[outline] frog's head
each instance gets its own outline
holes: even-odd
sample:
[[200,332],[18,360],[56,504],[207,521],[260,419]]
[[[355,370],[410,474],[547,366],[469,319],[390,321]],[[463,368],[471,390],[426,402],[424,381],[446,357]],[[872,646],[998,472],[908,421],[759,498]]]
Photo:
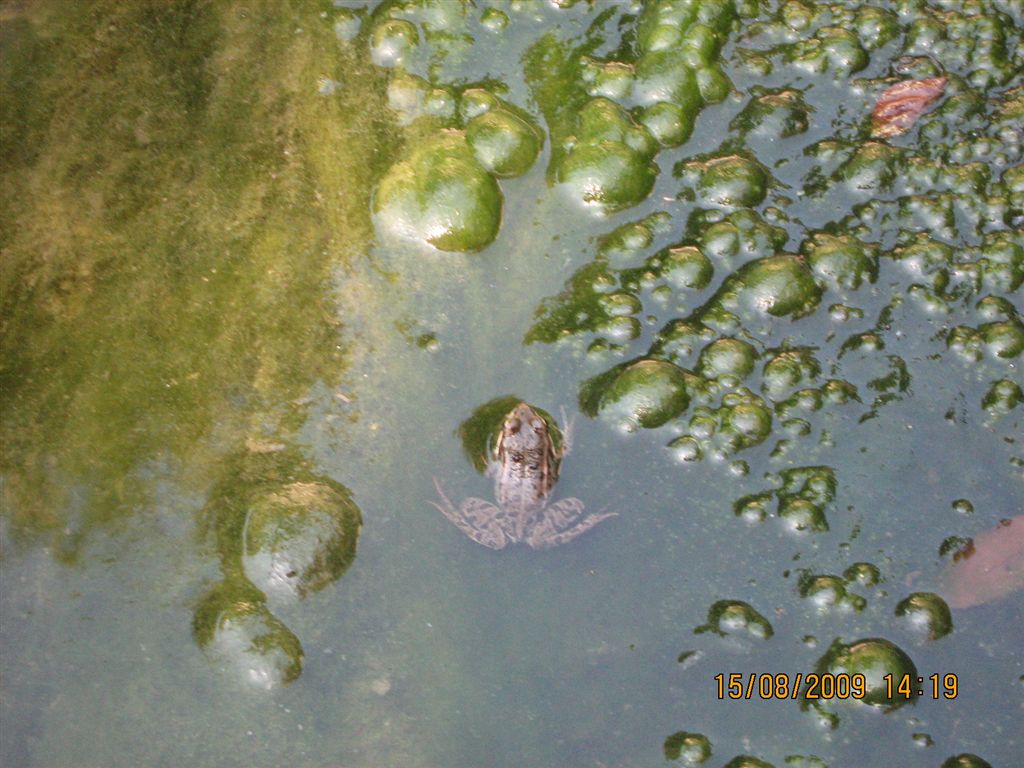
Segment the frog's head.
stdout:
[[528,404],[521,402],[506,415],[499,440],[508,448],[526,449],[539,446],[549,439],[548,425],[544,418]]

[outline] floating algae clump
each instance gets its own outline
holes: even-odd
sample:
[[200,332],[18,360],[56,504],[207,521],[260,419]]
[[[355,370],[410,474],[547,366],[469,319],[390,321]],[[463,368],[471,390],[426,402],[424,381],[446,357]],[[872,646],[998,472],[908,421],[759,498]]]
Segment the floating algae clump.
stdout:
[[380,226],[386,231],[404,238],[423,240],[443,251],[477,251],[489,244],[496,237],[501,220],[502,196],[497,183],[477,159],[461,131],[449,129],[415,149],[409,158],[392,166],[381,182],[374,200],[374,210]]
[[652,428],[660,426],[684,411],[689,403],[685,372],[671,363],[659,360],[647,359],[635,362],[623,368],[607,386],[600,398],[598,407],[602,416],[618,424],[627,431],[634,431],[637,427]]

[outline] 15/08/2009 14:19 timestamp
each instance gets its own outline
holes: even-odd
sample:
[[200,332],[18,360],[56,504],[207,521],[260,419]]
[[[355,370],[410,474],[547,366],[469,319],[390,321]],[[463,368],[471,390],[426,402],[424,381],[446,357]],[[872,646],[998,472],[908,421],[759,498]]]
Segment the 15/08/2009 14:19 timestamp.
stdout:
[[883,690],[887,699],[905,699],[929,695],[933,699],[955,699],[958,694],[958,679],[956,673],[934,674],[927,677],[915,677],[908,674],[901,675],[885,674],[879,682],[869,687],[864,674],[830,673],[733,673],[727,674],[720,673],[714,676],[718,699],[796,699],[801,697],[809,699],[862,699],[871,692],[879,696]]

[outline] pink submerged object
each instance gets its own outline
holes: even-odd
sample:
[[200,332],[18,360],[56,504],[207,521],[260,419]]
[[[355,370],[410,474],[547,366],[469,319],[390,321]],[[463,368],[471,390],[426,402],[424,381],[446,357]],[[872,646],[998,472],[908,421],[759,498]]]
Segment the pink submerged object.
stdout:
[[877,101],[871,116],[873,128],[872,136],[878,138],[886,138],[900,135],[909,131],[920,115],[944,94],[947,82],[946,76],[926,79],[901,81],[883,92]]
[[946,574],[944,596],[948,605],[953,608],[961,609],[989,603],[1000,599],[1017,590],[1024,588],[1024,514],[1002,521],[999,525],[975,536],[969,546],[956,555]]

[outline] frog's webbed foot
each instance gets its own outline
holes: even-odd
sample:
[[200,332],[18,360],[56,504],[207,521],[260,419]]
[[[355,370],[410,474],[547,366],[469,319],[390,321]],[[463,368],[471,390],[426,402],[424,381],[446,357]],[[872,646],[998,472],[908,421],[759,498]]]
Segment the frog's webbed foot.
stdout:
[[457,510],[443,491],[436,477],[434,483],[442,503],[429,502],[434,506],[450,521],[472,540],[489,548],[497,550],[504,548],[509,540],[501,524],[502,513],[499,508],[483,499],[472,497],[465,500]]
[[580,520],[580,516],[585,512],[583,502],[576,498],[566,498],[549,505],[541,514],[540,518],[527,535],[525,539],[530,546],[537,549],[557,546],[571,541],[607,518],[616,516],[618,513],[609,513],[590,515]]

